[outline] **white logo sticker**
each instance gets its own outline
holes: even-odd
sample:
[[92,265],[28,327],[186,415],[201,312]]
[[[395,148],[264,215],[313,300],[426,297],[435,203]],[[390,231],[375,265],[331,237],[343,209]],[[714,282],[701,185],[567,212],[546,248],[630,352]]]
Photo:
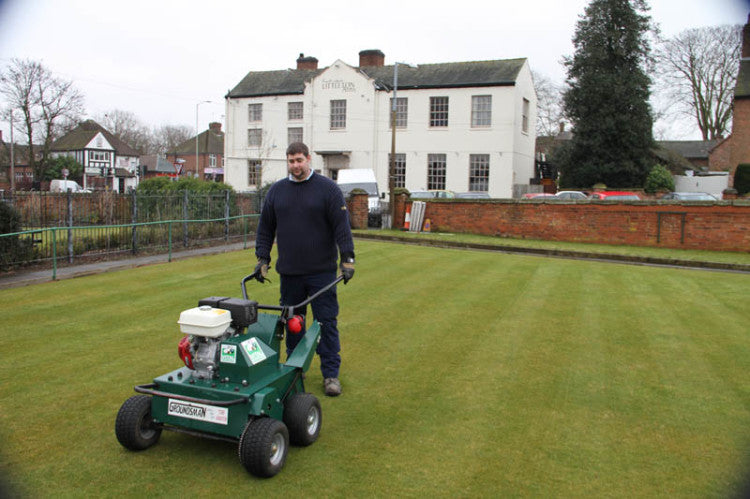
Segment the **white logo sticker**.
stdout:
[[252,338],[241,343],[241,344],[245,351],[248,355],[253,365],[257,364],[265,360],[266,356],[257,340],[258,339],[254,337]]
[[221,349],[221,356],[220,361],[221,363],[236,364],[236,345],[232,345],[222,344]]
[[169,399],[168,404],[168,414],[173,416],[203,421],[224,425],[228,425],[228,409],[226,408],[207,405],[173,399]]

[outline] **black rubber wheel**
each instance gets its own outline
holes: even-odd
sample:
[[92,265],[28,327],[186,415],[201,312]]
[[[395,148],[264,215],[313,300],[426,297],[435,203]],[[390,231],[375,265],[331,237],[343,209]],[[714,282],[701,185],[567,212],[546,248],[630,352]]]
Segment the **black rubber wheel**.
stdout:
[[276,475],[284,466],[288,452],[289,444],[289,434],[286,426],[283,422],[267,417],[251,420],[246,426],[239,441],[238,452],[240,461],[247,471],[256,476],[267,478]]
[[322,420],[321,406],[318,400],[313,394],[307,393],[298,393],[293,395],[286,400],[283,419],[289,430],[290,440],[293,445],[302,446],[308,446],[317,440],[321,428]]
[[117,414],[115,425],[115,431],[118,441],[126,448],[137,451],[147,449],[153,445],[159,440],[162,430],[159,426],[154,424],[153,418],[151,416],[151,397],[147,395],[137,395],[131,397],[124,402]]

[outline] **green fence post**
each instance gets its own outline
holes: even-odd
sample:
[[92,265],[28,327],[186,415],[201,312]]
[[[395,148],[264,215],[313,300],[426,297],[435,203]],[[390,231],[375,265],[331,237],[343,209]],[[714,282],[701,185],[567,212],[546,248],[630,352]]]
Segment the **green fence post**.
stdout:
[[52,280],[56,280],[57,263],[56,244],[56,229],[52,227],[52,243],[53,271]]
[[67,206],[68,214],[67,220],[68,232],[67,230],[68,238],[67,248],[68,250],[68,257],[69,263],[73,263],[74,252],[73,241],[73,233],[72,229],[73,225],[73,210],[72,195],[71,190],[67,190]]
[[244,215],[243,218],[244,225],[243,230],[244,234],[243,235],[244,240],[243,243],[243,249],[247,249],[247,230],[248,224],[247,215]]
[[172,258],[172,224],[170,221],[168,224],[168,262],[171,262]]

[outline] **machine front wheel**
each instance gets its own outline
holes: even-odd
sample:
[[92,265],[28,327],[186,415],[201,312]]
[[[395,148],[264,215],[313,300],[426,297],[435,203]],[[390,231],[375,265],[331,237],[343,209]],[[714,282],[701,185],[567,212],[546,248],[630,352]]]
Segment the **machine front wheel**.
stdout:
[[297,393],[288,398],[285,404],[283,419],[289,430],[290,440],[293,445],[304,446],[308,446],[317,440],[321,428],[322,418],[321,407],[319,401],[313,394],[307,393]]
[[124,402],[117,415],[115,425],[115,431],[118,441],[125,447],[131,450],[144,450],[152,446],[159,440],[162,429],[154,423],[151,413],[151,397],[147,395],[137,395],[131,397]]
[[249,421],[240,438],[238,449],[239,458],[242,465],[252,474],[259,477],[271,477],[277,474],[283,468],[288,453],[289,443],[289,434],[286,426],[283,422],[267,417],[263,417]]

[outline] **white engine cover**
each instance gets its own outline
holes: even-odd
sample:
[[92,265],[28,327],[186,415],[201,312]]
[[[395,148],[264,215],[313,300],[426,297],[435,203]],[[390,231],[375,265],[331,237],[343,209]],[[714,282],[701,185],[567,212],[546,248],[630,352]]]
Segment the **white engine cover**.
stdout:
[[206,305],[182,311],[178,322],[181,332],[185,334],[204,337],[216,338],[225,333],[232,320],[231,313],[227,310],[214,308]]

